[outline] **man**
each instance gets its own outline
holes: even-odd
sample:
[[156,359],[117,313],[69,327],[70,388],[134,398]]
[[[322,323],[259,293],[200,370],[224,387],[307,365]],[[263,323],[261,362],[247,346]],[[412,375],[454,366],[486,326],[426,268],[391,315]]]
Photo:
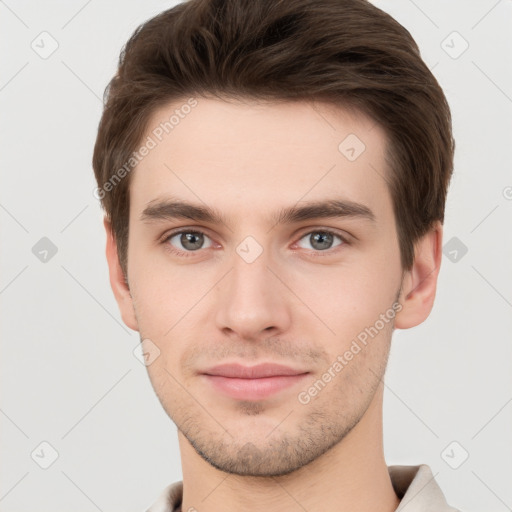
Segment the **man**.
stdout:
[[453,167],[454,145],[449,107],[439,85],[422,60],[410,34],[391,17],[364,0],[190,0],[160,14],[139,27],[123,49],[117,73],[110,84],[92,160],[104,210],[110,282],[125,324],[140,333],[151,383],[165,411],[178,427],[183,480],[167,487],[149,511],[376,511],[451,511],[428,466],[387,466],[383,454],[382,427],[383,380],[394,328],[406,329],[424,322],[432,309],[440,266],[445,198]]

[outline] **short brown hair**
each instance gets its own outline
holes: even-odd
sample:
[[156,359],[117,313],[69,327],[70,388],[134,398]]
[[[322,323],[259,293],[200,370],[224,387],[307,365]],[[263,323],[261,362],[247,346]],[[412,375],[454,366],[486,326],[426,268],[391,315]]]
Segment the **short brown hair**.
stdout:
[[121,51],[117,73],[105,89],[104,108],[94,149],[93,166],[103,207],[111,224],[125,278],[127,271],[130,172],[124,172],[116,184],[112,182],[115,172],[127,163],[146,132],[149,119],[156,109],[172,101],[189,96],[201,97],[250,98],[264,100],[318,100],[357,110],[370,117],[384,129],[388,140],[386,158],[389,168],[388,185],[393,202],[403,270],[410,270],[414,260],[414,243],[428,232],[436,220],[443,222],[446,196],[453,168],[454,141],[452,135],[450,110],[442,89],[422,59],[417,45],[408,31],[389,15],[365,0],[188,0],[158,15],[139,26]]

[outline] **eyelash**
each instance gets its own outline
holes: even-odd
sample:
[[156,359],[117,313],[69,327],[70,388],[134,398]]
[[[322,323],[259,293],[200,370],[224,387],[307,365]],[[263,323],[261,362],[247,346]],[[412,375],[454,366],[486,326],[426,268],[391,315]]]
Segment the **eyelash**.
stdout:
[[[171,254],[183,257],[193,257],[202,250],[193,251],[182,251],[175,248],[168,243],[170,239],[177,235],[184,233],[193,234],[200,234],[210,238],[205,232],[193,229],[180,229],[165,235],[161,242],[165,246],[165,250],[169,251]],[[317,257],[330,256],[345,245],[350,245],[349,241],[343,236],[336,231],[321,228],[312,230],[303,234],[297,241],[301,240],[308,235],[315,233],[320,233],[329,234],[339,238],[343,242],[333,248],[322,251],[312,251],[312,256]]]

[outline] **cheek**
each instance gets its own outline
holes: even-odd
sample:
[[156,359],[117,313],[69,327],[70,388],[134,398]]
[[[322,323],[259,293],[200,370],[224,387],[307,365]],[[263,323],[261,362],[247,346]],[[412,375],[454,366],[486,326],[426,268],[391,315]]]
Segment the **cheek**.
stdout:
[[152,336],[159,338],[171,337],[173,327],[193,309],[195,304],[208,292],[209,284],[208,277],[192,270],[191,267],[171,265],[162,258],[151,258],[149,253],[134,253],[130,270],[131,291],[141,332],[148,337]]
[[150,381],[154,391],[164,409],[168,414],[173,413],[173,417],[176,413],[181,401],[183,401],[183,390],[179,383],[180,376],[176,375],[176,371],[169,367],[166,356],[164,353],[150,365],[146,367]]
[[[326,329],[321,324],[320,319],[340,338],[344,339],[348,335],[353,335],[368,325],[374,323],[392,304],[398,284],[398,277],[389,266],[367,259],[360,258],[357,264],[348,264],[337,267],[331,266],[319,266],[315,268],[311,267],[305,271],[297,272],[293,269],[288,269],[286,279],[293,283],[293,290],[303,303],[311,309],[319,317],[317,322],[319,329]],[[311,313],[307,317],[315,319],[315,315]]]

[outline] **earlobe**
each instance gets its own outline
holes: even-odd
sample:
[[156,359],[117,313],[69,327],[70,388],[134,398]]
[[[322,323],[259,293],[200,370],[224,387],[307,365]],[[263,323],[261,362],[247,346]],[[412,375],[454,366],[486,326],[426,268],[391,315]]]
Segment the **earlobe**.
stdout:
[[417,326],[427,319],[433,307],[442,255],[442,238],[443,228],[441,223],[437,222],[431,230],[415,244],[415,258],[412,268],[405,273],[402,285],[402,291],[399,298],[402,308],[395,318],[395,328],[405,329]]
[[104,217],[104,225],[106,233],[106,254],[109,272],[110,283],[123,320],[126,325],[133,330],[138,331],[138,326],[133,305],[133,300],[119,261],[117,246],[114,235],[112,231],[111,224],[107,217]]

